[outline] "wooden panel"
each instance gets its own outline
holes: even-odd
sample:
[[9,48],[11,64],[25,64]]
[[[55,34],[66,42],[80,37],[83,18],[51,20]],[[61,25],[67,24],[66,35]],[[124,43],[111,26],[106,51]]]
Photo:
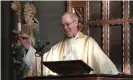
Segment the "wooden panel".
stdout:
[[109,25],[109,45],[110,43],[109,48],[109,56],[110,58],[114,63],[119,71],[122,71],[123,69],[123,48],[122,43],[123,45],[123,38],[122,40],[123,36],[122,33],[123,29],[122,25]]
[[100,20],[94,21],[90,21],[86,24],[96,25],[97,24],[106,24],[104,23],[109,24],[120,24],[126,22],[132,22],[133,24],[133,19],[124,19],[126,20],[122,19],[117,19],[113,20]]
[[109,16],[108,14],[110,20],[111,19],[117,19],[122,18],[122,12],[123,14],[122,7],[122,1],[110,1],[109,4]]
[[133,18],[133,1],[129,1],[129,17],[132,18]]
[[72,12],[72,7],[71,3],[72,5],[71,1],[67,1],[66,4],[67,2],[67,12]]
[[99,46],[102,48],[102,33],[103,35],[102,30],[103,26],[101,25],[92,25],[94,26],[90,25],[89,26],[89,36],[90,36],[95,39]]
[[126,1],[124,1],[123,4],[124,7],[123,8],[124,11],[122,12],[124,13],[123,16],[123,17],[125,21],[124,20],[123,31],[123,51],[124,55],[123,60],[123,72],[128,73],[129,73],[128,65],[129,67],[128,58],[128,45],[127,47],[128,42],[127,38],[128,32],[128,23],[126,21],[128,18],[128,2]]
[[129,37],[130,41],[129,45],[130,47],[130,58],[129,56],[130,62],[130,71],[133,76],[133,24],[130,24],[130,39]]
[[[103,26],[103,51],[107,54],[108,54],[108,50],[107,37],[107,25],[104,21]],[[103,8],[102,6],[103,12],[103,19],[106,20],[107,18],[107,1],[103,1]]]
[[86,1],[72,1],[72,6],[75,7],[82,7],[86,6]]
[[102,1],[88,1],[88,7],[87,8],[89,13],[88,14],[88,20],[98,20],[102,19]]

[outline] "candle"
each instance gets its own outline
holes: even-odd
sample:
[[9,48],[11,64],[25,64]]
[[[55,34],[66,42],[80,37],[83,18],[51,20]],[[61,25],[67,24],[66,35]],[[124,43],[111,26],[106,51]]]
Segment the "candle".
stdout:
[[21,31],[21,24],[22,23],[18,22],[18,31]]

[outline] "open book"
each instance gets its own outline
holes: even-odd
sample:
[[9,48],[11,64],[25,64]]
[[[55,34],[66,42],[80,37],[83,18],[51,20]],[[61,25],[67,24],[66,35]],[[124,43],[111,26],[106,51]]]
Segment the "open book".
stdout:
[[64,75],[75,74],[81,74],[90,73],[90,71],[94,70],[84,62],[81,60],[70,60],[68,61],[56,61],[42,62],[42,64],[43,64],[52,71],[58,74]]

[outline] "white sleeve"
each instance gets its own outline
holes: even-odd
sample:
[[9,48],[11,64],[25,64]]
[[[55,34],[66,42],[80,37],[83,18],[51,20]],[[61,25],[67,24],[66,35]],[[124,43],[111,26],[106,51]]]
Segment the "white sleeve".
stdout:
[[97,69],[99,73],[104,74],[118,74],[119,73],[115,65],[114,64],[109,58],[101,49],[100,47],[95,40],[92,39],[93,49],[94,53],[93,51],[93,57],[95,58],[93,58],[96,64],[95,65],[95,66]]
[[35,58],[35,53],[36,51],[31,45],[26,55],[24,60],[27,65],[33,70]]

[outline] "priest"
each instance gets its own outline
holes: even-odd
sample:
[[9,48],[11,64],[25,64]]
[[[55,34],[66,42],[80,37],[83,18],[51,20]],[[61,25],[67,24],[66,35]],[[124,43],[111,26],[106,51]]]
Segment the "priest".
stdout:
[[[118,74],[119,72],[116,67],[113,63],[108,57],[101,49],[95,40],[91,37],[83,34],[80,30],[79,23],[79,19],[76,14],[69,12],[65,12],[61,19],[62,29],[64,33],[66,36],[66,38],[60,42],[53,46],[51,48],[48,52],[44,53],[43,57],[43,61],[54,61],[77,60],[81,60],[83,61],[91,67],[94,71],[90,72],[90,74]],[[33,71],[34,73],[34,69],[37,73],[37,75],[40,75],[41,71],[41,65],[40,61],[41,61],[40,57],[36,57],[35,54],[36,50],[29,44],[28,45],[28,41],[24,42],[22,38],[21,40],[21,36],[19,36],[23,45],[28,49],[27,56],[32,55],[32,60],[27,59],[27,62],[32,64],[33,65],[29,65]],[[59,75],[55,73],[54,73],[44,66],[43,69],[43,74],[46,75]],[[36,67],[34,66],[37,65]]]

